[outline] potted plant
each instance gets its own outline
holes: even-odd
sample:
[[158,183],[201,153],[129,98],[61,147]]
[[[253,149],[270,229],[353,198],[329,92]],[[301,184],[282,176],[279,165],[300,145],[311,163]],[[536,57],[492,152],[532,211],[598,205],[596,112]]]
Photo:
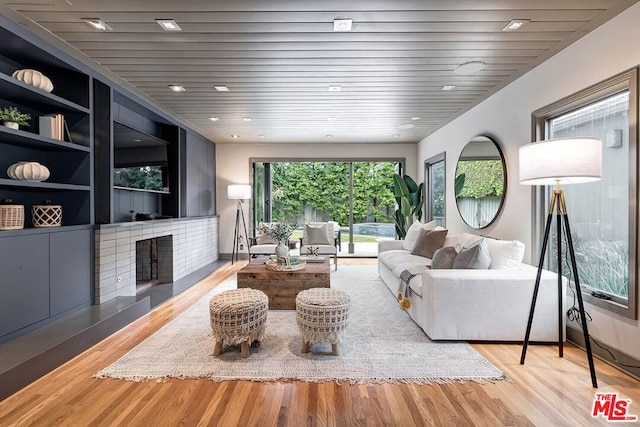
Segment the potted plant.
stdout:
[[25,126],[29,126],[29,121],[31,118],[30,114],[26,113],[22,113],[16,108],[18,107],[11,106],[0,109],[0,121],[2,121],[5,126],[14,129],[19,129],[19,125]]
[[295,227],[289,223],[281,222],[276,222],[274,223],[266,224],[262,225],[260,231],[265,234],[272,237],[278,244],[276,248],[276,255],[279,257],[284,257],[288,255],[289,249],[289,239]]

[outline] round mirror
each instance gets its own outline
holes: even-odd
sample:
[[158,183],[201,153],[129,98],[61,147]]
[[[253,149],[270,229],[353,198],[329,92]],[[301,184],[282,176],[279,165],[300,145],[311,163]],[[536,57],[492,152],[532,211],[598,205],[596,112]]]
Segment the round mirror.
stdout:
[[497,218],[503,203],[506,191],[506,171],[504,158],[500,149],[496,142],[487,136],[476,136],[470,140],[464,148],[457,163],[455,175],[455,195],[457,208],[463,220],[472,228],[479,229],[487,227]]

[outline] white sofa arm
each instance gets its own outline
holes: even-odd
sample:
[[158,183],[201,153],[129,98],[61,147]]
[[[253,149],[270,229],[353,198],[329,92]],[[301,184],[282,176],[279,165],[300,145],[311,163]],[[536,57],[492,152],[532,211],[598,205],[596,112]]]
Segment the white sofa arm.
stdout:
[[403,249],[403,241],[399,240],[380,240],[382,241],[378,241],[378,253],[390,250],[398,250]]
[[[458,340],[486,340],[523,341],[525,334],[534,288],[537,268],[522,264],[518,270],[429,270],[423,274],[422,301],[425,306],[425,331],[431,339]],[[558,333],[558,305],[557,274],[543,270],[534,317],[530,341],[557,341]],[[562,294],[564,308],[565,306],[566,279],[564,279]],[[563,326],[566,318],[563,311]]]

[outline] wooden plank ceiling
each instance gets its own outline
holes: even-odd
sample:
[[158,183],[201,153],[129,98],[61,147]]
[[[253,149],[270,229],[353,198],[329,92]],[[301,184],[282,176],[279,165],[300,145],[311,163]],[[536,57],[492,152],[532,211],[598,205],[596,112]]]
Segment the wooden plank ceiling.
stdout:
[[[123,0],[13,0],[0,3],[39,25],[156,101],[162,108],[177,115],[217,143],[270,142],[301,143],[414,143],[636,2],[627,0],[370,0],[348,1],[288,0],[183,1],[155,0],[137,1]],[[483,61],[487,67],[471,76],[453,73],[458,65],[471,61]],[[352,32],[333,32],[334,18],[352,18]],[[91,29],[82,18],[100,18],[113,28],[111,32]],[[155,19],[174,19],[183,31],[164,32]],[[519,31],[501,31],[513,19],[529,20]],[[170,84],[184,85],[185,92],[170,92]],[[229,92],[217,92],[213,85],[226,85]],[[454,90],[442,91],[444,85],[455,85]],[[330,91],[328,86],[341,86],[341,91]]]

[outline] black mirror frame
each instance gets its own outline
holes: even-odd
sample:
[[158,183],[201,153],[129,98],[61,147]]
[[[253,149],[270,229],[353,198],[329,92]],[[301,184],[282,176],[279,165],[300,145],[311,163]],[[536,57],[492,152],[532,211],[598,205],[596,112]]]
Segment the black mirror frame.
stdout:
[[[506,197],[508,188],[507,185],[507,168],[505,158],[502,150],[496,140],[490,136],[481,134],[471,138],[463,148],[456,163],[456,168],[454,172],[454,198],[458,212],[460,217],[467,226],[476,230],[485,229],[494,224],[502,212]],[[469,224],[461,214],[455,194],[455,177],[457,176],[458,164],[460,161],[460,157],[470,142],[479,137],[485,138],[491,142],[497,150],[501,161],[503,173],[503,193],[498,207],[492,219],[488,223],[481,227],[475,227]]]

